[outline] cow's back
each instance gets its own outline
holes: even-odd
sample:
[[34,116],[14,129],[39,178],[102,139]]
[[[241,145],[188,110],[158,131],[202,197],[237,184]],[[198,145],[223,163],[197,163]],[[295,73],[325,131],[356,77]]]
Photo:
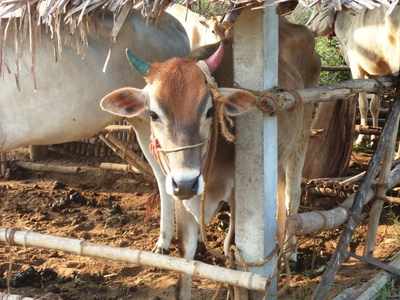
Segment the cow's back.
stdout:
[[[317,85],[319,80],[320,66],[320,60],[315,51],[315,42],[314,37],[310,30],[302,25],[290,23],[282,17],[280,19],[280,65],[279,76],[280,86],[285,87],[285,85],[290,85],[286,88],[298,88],[311,87]],[[296,82],[287,82],[286,76],[292,77],[296,72],[301,77],[300,81],[296,79]]]
[[[289,90],[306,88],[314,86],[318,84],[320,69],[320,60],[314,49],[314,38],[311,32],[304,26],[290,23],[283,18],[280,19],[279,54],[279,87]],[[314,109],[313,105],[301,105],[300,103],[292,110],[278,113],[278,120],[279,148],[280,162],[284,164],[288,157],[294,155],[301,155],[301,153],[294,153],[292,149],[297,149],[299,144],[307,143],[309,130],[311,125],[312,116]]]
[[[112,116],[100,110],[99,103],[100,99],[110,91],[123,86],[144,87],[144,81],[142,76],[132,69],[127,62],[125,55],[125,48],[130,48],[138,55],[149,61],[161,61],[174,56],[185,56],[189,51],[189,42],[182,26],[170,16],[164,15],[159,26],[147,26],[142,18],[137,12],[127,19],[118,36],[117,43],[112,44],[109,37],[109,33],[112,25],[112,18],[98,19],[98,33],[91,33],[88,37],[89,45],[85,51],[85,58],[79,57],[73,49],[65,47],[56,64],[53,54],[54,43],[47,35],[43,34],[36,48],[35,67],[38,91],[33,91],[33,81],[30,70],[31,62],[31,55],[28,50],[28,42],[23,45],[24,50],[20,62],[19,80],[21,91],[17,90],[14,77],[15,69],[15,59],[12,40],[8,43],[6,49],[7,53],[6,62],[13,73],[4,72],[3,77],[0,81],[1,92],[0,97],[0,150],[7,150],[17,147],[32,144],[36,145],[61,143],[91,136],[95,134],[105,126],[114,120]],[[102,72],[103,67],[110,45],[112,49],[106,72]]]
[[371,75],[385,75],[398,72],[400,63],[400,7],[397,6],[390,16],[386,16],[385,8],[379,8],[371,10],[366,9],[356,14],[349,10],[338,13],[335,24],[335,32],[343,48],[347,60],[350,65],[359,65],[363,71]]

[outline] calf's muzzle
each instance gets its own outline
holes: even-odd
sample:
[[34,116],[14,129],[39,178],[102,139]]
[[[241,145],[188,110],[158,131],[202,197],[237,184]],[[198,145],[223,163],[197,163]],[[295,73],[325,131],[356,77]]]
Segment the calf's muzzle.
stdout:
[[180,199],[186,199],[191,198],[196,195],[197,195],[199,188],[199,179],[200,175],[195,177],[187,178],[174,179],[176,178],[172,177],[172,181],[173,191],[174,196]]

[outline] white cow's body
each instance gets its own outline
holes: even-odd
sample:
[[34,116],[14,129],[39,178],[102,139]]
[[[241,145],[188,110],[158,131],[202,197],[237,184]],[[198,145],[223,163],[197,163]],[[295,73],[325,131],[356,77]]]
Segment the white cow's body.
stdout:
[[[379,76],[392,74],[398,72],[400,67],[400,8],[396,7],[390,16],[386,16],[386,11],[382,8],[371,10],[364,10],[355,15],[348,11],[344,11],[337,14],[335,25],[335,32],[340,42],[347,61],[351,69],[353,78],[358,79],[362,79],[371,76]],[[368,101],[366,93],[360,93],[359,98],[359,103],[361,119],[361,125],[368,125],[367,119],[368,113]],[[370,105],[370,110],[374,127],[378,127],[378,122],[380,106],[380,100],[377,95],[373,95]],[[364,136],[360,135],[356,142],[358,144],[362,142]]]
[[[310,27],[312,31],[319,35],[335,34],[340,42],[347,63],[351,69],[353,79],[363,79],[372,76],[378,76],[389,75],[398,72],[400,67],[400,7],[397,6],[390,15],[386,15],[386,9],[382,7],[371,10],[367,9],[356,12],[350,10],[346,10],[335,12],[333,6],[322,7],[319,15],[326,17],[325,21],[317,16],[317,21],[312,23]],[[361,125],[367,125],[368,105],[368,101],[366,93],[360,93],[359,98],[359,104],[361,119]],[[378,127],[378,121],[380,106],[380,99],[375,95],[371,99],[370,109],[374,127]],[[364,139],[361,134],[355,143],[359,144]]]
[[[132,71],[125,57],[125,48],[132,49],[150,61],[163,61],[169,57],[186,56],[190,50],[189,42],[185,31],[176,19],[167,14],[160,19],[158,27],[147,25],[139,14],[134,14],[127,19],[119,34],[116,44],[110,42],[110,30],[112,26],[112,18],[101,19],[97,25],[98,31],[94,34],[89,35],[89,45],[84,59],[80,58],[72,48],[64,47],[62,55],[56,64],[53,55],[52,42],[48,37],[43,35],[39,47],[37,47],[36,68],[38,91],[33,91],[33,80],[29,70],[31,65],[31,55],[26,51],[21,60],[20,83],[21,91],[17,91],[14,75],[6,73],[0,81],[0,153],[23,146],[57,144],[93,136],[118,118],[101,110],[99,106],[100,99],[108,92],[118,87],[132,85],[144,87],[145,83],[142,76]],[[135,128],[140,146],[153,169],[159,182],[162,205],[161,212],[161,230],[157,248],[168,249],[174,232],[173,203],[170,197],[166,194],[161,170],[148,150],[150,131],[148,121],[136,117],[130,121]],[[11,41],[6,48],[7,53],[6,64],[13,67],[15,63]],[[101,72],[110,46],[113,46],[106,73]]]
[[[117,118],[100,110],[98,103],[104,94],[120,86],[131,85],[144,86],[144,79],[136,73],[132,77],[132,72],[126,61],[124,52],[125,48],[131,48],[150,61],[162,61],[171,56],[184,56],[188,54],[189,48],[188,40],[182,27],[176,20],[168,15],[163,17],[158,27],[147,26],[139,14],[135,14],[129,17],[119,33],[117,43],[111,44],[109,34],[112,25],[111,18],[99,21],[98,31],[89,35],[89,43],[84,59],[78,56],[75,50],[65,47],[57,64],[53,56],[53,43],[47,35],[42,34],[40,44],[37,48],[36,64],[37,85],[39,90],[33,91],[33,80],[30,72],[31,60],[31,55],[27,49],[28,45],[24,45],[24,53],[20,62],[21,67],[20,80],[21,91],[17,90],[14,74],[15,70],[14,43],[9,39],[6,48],[6,62],[13,72],[9,74],[6,70],[0,80],[0,151],[7,151],[21,146],[54,144],[77,140],[94,135]],[[105,74],[102,70],[110,45],[112,45],[111,56]],[[9,32],[8,36],[12,37],[13,33]]]
[[172,4],[165,10],[172,15],[181,23],[185,30],[188,36],[191,48],[193,50],[206,45],[214,44],[220,41],[220,37],[214,32],[215,26],[218,21],[217,19],[207,19],[203,16],[192,11],[185,6],[178,4]]

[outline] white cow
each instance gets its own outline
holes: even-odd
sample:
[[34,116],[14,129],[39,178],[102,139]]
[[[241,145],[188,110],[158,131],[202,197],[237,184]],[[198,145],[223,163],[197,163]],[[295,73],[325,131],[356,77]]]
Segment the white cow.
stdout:
[[[183,28],[177,20],[166,14],[160,19],[158,26],[147,25],[139,13],[131,13],[120,31],[117,42],[112,45],[110,34],[114,19],[110,16],[98,18],[97,31],[88,35],[89,44],[84,58],[79,57],[75,51],[66,46],[57,63],[53,57],[54,42],[47,36],[43,34],[36,55],[36,69],[38,90],[34,92],[32,76],[30,72],[31,58],[27,45],[21,45],[24,49],[20,62],[21,69],[19,79],[21,91],[17,90],[14,76],[15,68],[14,45],[11,40],[7,40],[5,62],[13,73],[4,72],[0,81],[0,152],[28,145],[46,145],[74,141],[95,135],[107,125],[119,118],[103,111],[99,107],[99,100],[109,91],[125,85],[133,85],[141,87],[145,85],[143,77],[138,74],[132,74],[125,57],[125,48],[131,48],[149,61],[163,61],[169,57],[186,56],[190,50],[188,38]],[[159,182],[161,199],[163,203],[161,214],[169,213],[163,219],[160,236],[156,247],[168,249],[171,241],[174,227],[174,220],[170,218],[170,213],[173,209],[171,197],[166,194],[163,184]],[[142,148],[153,169],[157,170],[158,165],[148,151],[149,125],[138,118],[132,121]],[[112,50],[106,73],[101,71],[111,44]],[[9,32],[8,37],[14,37],[13,32]]]
[[[106,18],[99,18],[96,32],[89,33],[89,45],[84,58],[80,58],[73,49],[65,48],[57,63],[52,55],[54,43],[47,35],[43,35],[37,48],[36,59],[36,70],[38,85],[38,91],[33,91],[33,80],[30,72],[31,60],[31,55],[28,50],[28,42],[24,45],[23,56],[19,59],[21,68],[19,78],[21,91],[17,90],[14,76],[16,72],[15,65],[14,44],[10,37],[14,37],[13,26],[10,26],[6,48],[5,64],[12,70],[9,74],[4,67],[0,85],[0,151],[6,151],[28,145],[42,145],[60,143],[78,140],[85,137],[91,137],[117,118],[100,110],[98,102],[104,94],[111,89],[128,84],[144,86],[144,79],[138,75],[132,75],[126,65],[124,49],[130,47],[151,61],[160,61],[172,56],[186,56],[189,52],[188,40],[183,28],[175,19],[168,15],[162,18],[159,26],[148,26],[138,13],[134,13],[128,19],[120,31],[117,44],[110,44],[110,32],[113,24],[111,16]],[[110,45],[113,45],[106,73],[101,72]]]
[[[389,75],[398,72],[400,67],[400,8],[398,5],[390,15],[386,15],[386,10],[383,6],[379,8],[371,9],[365,9],[361,11],[355,12],[351,10],[336,11],[329,4],[319,9],[319,10],[310,25],[310,29],[318,35],[328,35],[335,34],[340,42],[344,55],[349,66],[354,79],[363,79],[372,76],[376,76]],[[359,106],[361,118],[361,125],[367,125],[368,109],[368,101],[366,93],[359,93]],[[380,106],[380,98],[373,94],[370,105],[370,110],[374,127],[378,127],[378,121]],[[360,144],[364,137],[360,134],[355,144]]]

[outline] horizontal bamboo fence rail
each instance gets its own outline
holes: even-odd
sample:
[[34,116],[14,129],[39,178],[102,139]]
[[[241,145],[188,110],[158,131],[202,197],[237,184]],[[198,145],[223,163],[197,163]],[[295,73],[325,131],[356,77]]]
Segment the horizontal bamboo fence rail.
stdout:
[[16,160],[15,165],[21,168],[33,171],[42,172],[52,172],[64,174],[75,174],[84,173],[90,171],[96,170],[96,168],[90,167],[67,166],[58,165],[53,163],[38,163],[21,161],[17,161]]
[[255,95],[260,97],[264,107],[267,111],[272,113],[278,111],[290,110],[300,101],[303,103],[310,103],[327,102],[342,99],[346,99],[361,92],[374,93],[387,93],[392,92],[394,87],[398,84],[399,80],[398,77],[390,76],[378,77],[374,79],[359,79],[346,81],[333,85],[289,91],[279,90],[271,90],[261,91],[247,90]]
[[181,258],[158,254],[147,251],[101,245],[96,244],[76,239],[60,237],[46,234],[42,234],[30,231],[18,231],[6,228],[0,228],[0,241],[13,245],[18,245],[26,247],[35,247],[63,251],[76,255],[100,258],[130,263],[138,265],[152,267],[184,273],[193,276],[197,276],[219,282],[256,291],[265,292],[269,279],[254,273],[234,270],[204,263],[198,261],[188,260]]
[[324,65],[326,66],[321,66],[321,71],[334,72],[349,72],[351,71],[349,67],[347,66],[330,66]]
[[34,300],[39,298],[37,298],[27,297],[19,295],[13,294],[9,294],[0,292],[0,300]]

